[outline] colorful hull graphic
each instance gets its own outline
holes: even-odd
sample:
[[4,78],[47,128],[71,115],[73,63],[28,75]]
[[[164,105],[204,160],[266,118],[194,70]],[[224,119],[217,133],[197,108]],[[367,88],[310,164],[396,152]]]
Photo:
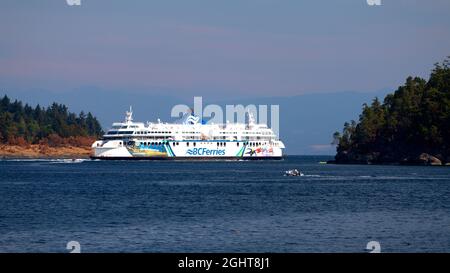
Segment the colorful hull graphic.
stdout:
[[250,147],[246,142],[242,141],[216,142],[217,141],[172,141],[168,142],[160,142],[154,145],[147,145],[141,144],[130,146],[124,146],[114,149],[99,149],[99,152],[92,156],[95,158],[112,157],[125,158],[129,157],[136,158],[191,158],[250,158],[260,158],[265,157],[270,158],[282,156],[282,151],[269,145],[256,146]]

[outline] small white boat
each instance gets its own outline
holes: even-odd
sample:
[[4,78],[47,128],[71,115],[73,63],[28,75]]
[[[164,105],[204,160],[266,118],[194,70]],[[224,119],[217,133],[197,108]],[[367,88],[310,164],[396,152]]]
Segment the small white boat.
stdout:
[[304,176],[304,174],[296,169],[293,169],[285,171],[285,176]]

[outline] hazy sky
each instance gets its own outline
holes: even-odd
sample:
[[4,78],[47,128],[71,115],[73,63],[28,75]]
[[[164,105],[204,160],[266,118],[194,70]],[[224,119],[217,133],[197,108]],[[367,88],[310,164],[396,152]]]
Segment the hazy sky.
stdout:
[[208,95],[216,98],[264,96],[286,96],[317,92],[329,92],[349,90],[360,91],[371,91],[394,87],[402,83],[408,74],[427,76],[433,64],[450,54],[450,0],[382,0],[382,6],[370,6],[363,0],[165,0],[157,1],[81,0],[82,6],[68,6],[65,0],[0,0],[0,89],[44,89],[65,92],[84,86],[93,86],[113,90],[135,90],[157,94],[163,93],[183,96]]

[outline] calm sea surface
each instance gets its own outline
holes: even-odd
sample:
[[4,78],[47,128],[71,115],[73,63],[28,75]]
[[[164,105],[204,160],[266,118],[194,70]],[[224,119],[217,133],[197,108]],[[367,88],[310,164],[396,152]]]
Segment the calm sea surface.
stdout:
[[[215,162],[116,161],[87,161],[72,163],[60,160],[0,161],[0,252],[67,252],[66,243],[73,240],[80,242],[82,252],[365,252],[367,242],[374,240],[380,243],[382,252],[450,252],[450,168],[441,167],[326,165],[317,163],[330,157],[289,157],[283,161]],[[304,177],[284,177],[283,171],[296,167],[304,173]]]

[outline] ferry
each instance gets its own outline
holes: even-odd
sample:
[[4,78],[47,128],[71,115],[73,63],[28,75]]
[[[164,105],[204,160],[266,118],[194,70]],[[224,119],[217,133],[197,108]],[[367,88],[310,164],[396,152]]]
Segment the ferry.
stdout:
[[160,121],[143,123],[133,121],[133,114],[131,106],[129,111],[125,111],[125,121],[113,123],[111,128],[101,138],[92,144],[92,159],[112,160],[139,159],[153,160],[160,159],[232,159],[236,160],[259,159],[282,159],[283,155],[284,144],[266,124],[256,124],[251,112],[247,114],[247,121],[243,123],[209,124],[200,121],[199,117],[187,112],[179,123],[164,123]]

